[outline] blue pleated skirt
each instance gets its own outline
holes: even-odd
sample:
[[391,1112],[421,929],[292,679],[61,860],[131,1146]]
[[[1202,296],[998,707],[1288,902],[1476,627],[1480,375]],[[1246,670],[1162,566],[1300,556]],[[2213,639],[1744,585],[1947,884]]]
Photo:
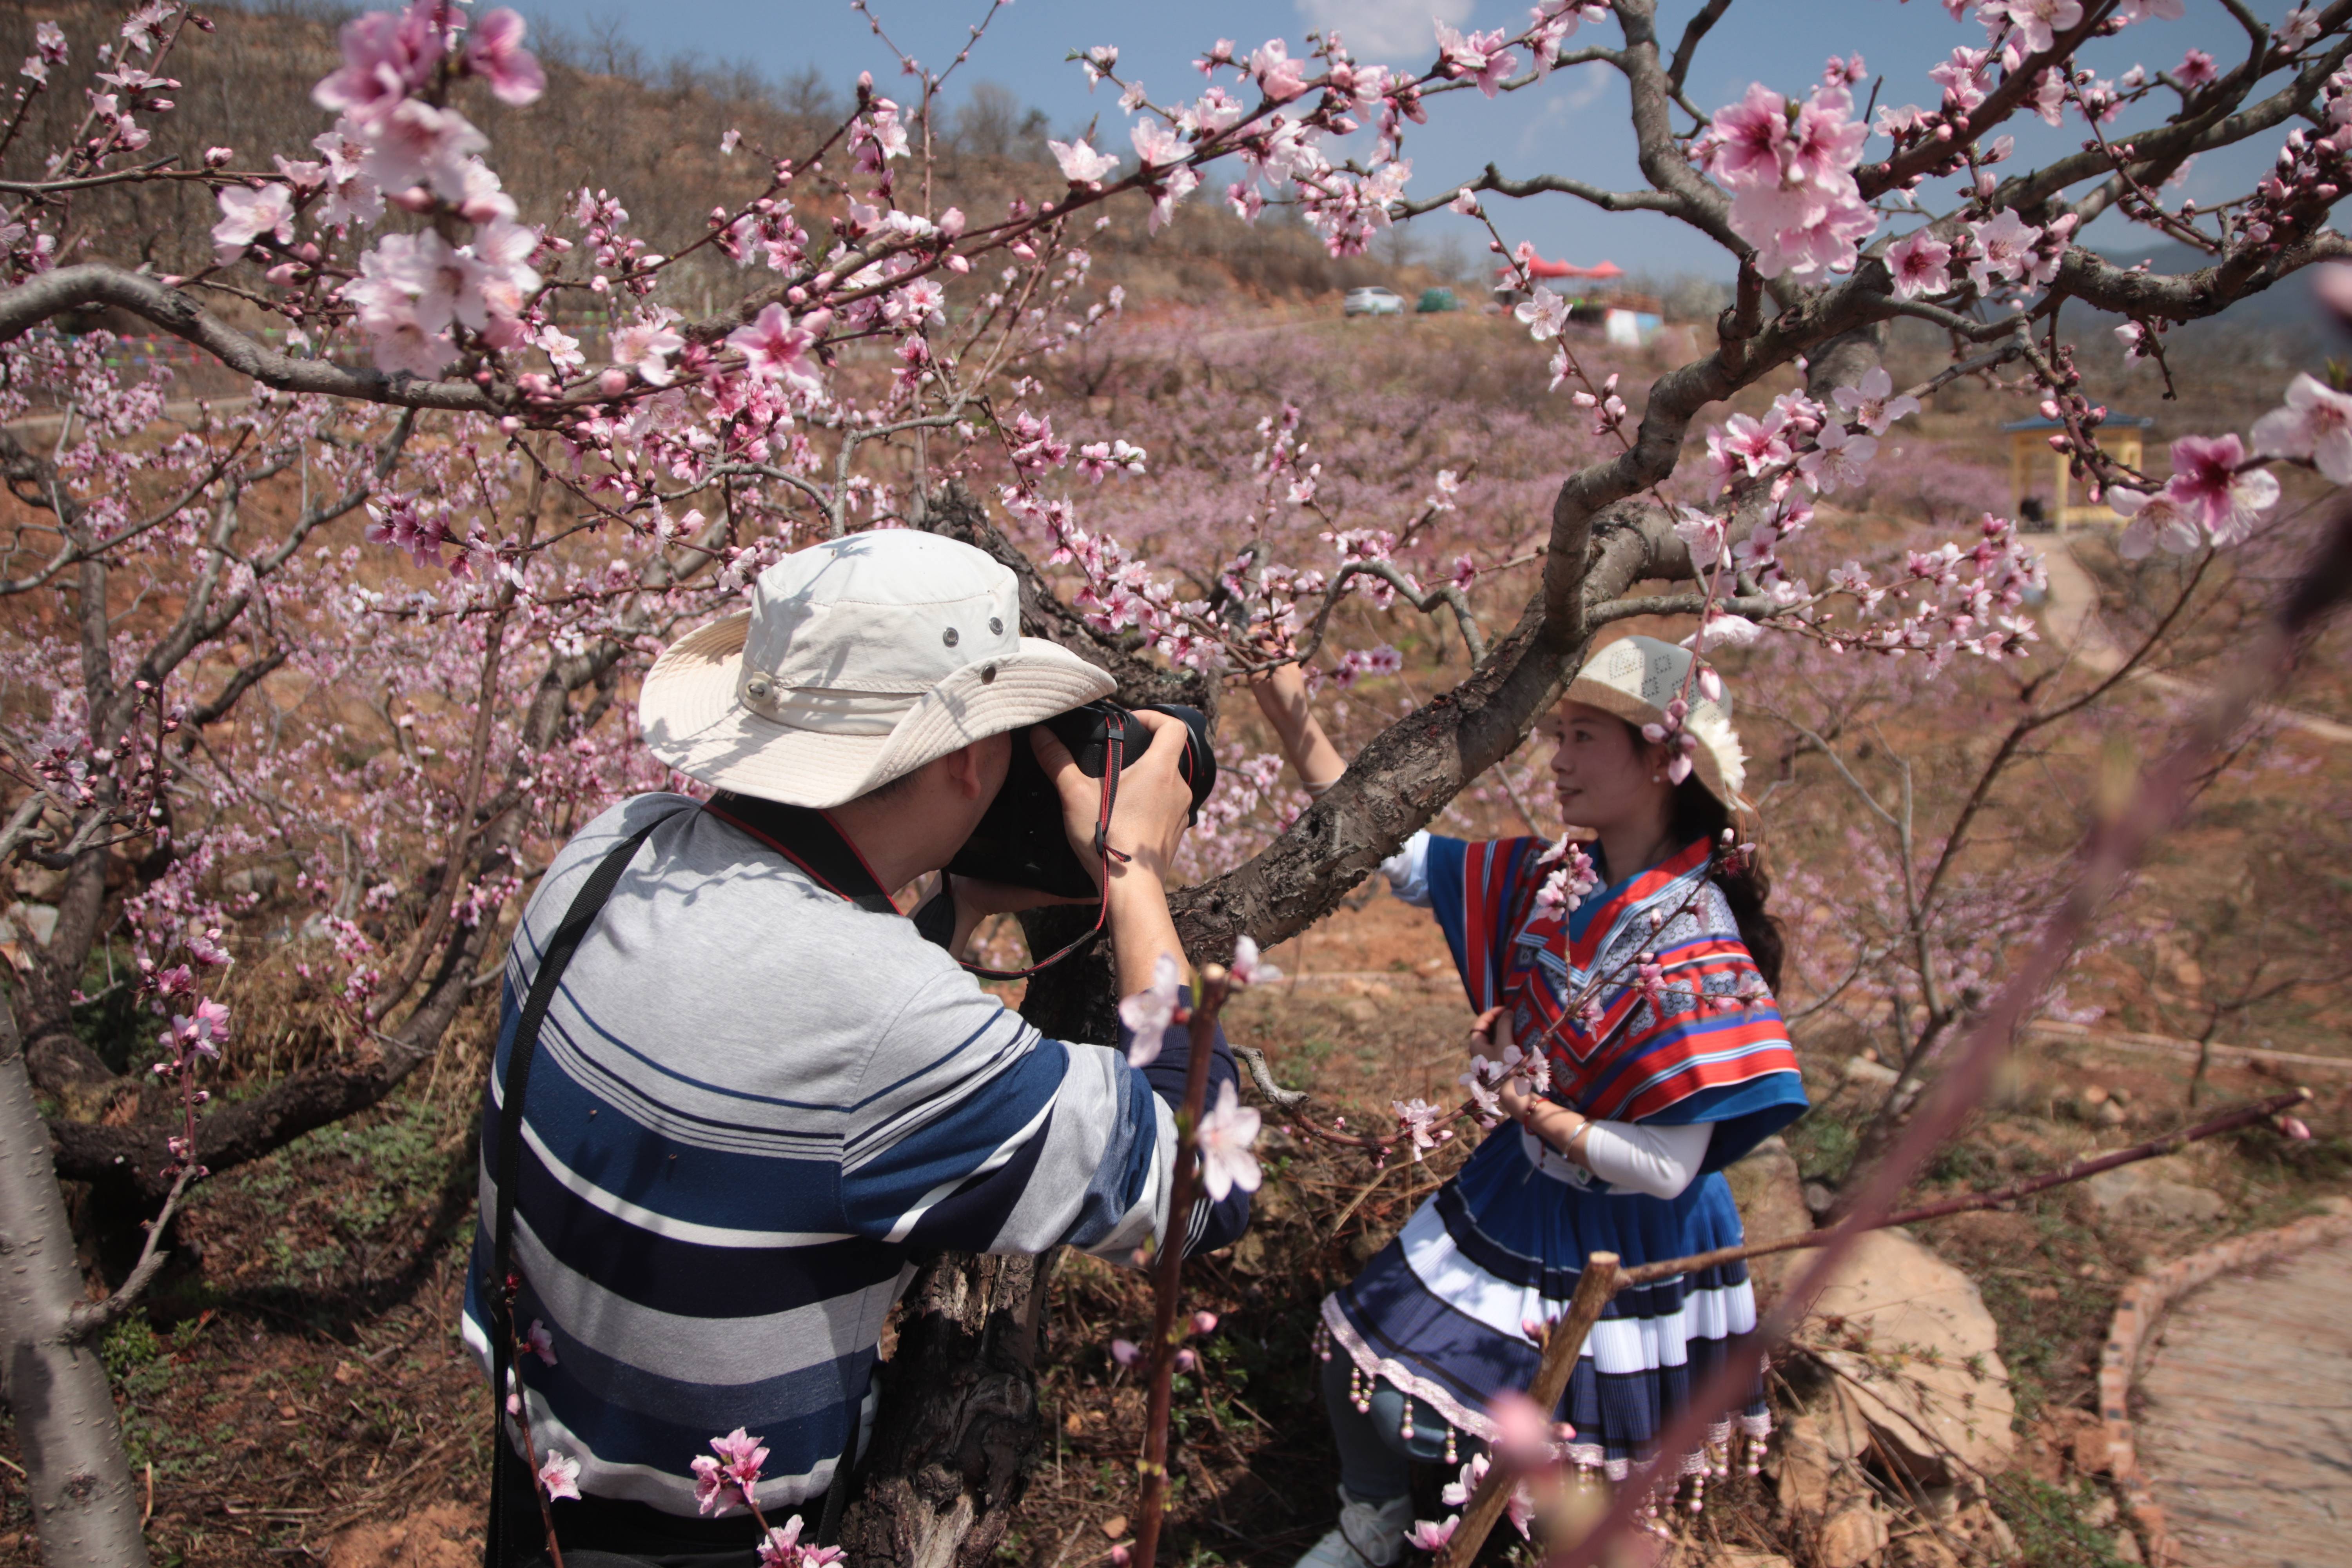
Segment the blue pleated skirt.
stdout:
[[[1363,1377],[1384,1380],[1482,1441],[1495,1435],[1486,1406],[1496,1391],[1527,1389],[1538,1372],[1544,1324],[1565,1314],[1589,1253],[1614,1251],[1624,1268],[1740,1245],[1744,1232],[1725,1177],[1709,1173],[1672,1200],[1591,1186],[1526,1135],[1508,1129],[1491,1134],[1458,1175],[1430,1199],[1352,1283],[1326,1299],[1322,1317],[1331,1352],[1349,1355]],[[1736,1262],[1618,1293],[1588,1339],[1557,1415],[1576,1429],[1566,1458],[1619,1479],[1654,1458],[1658,1433],[1756,1327],[1756,1306],[1745,1263]],[[1759,1381],[1738,1420],[1748,1436],[1760,1440],[1770,1429]],[[1729,1440],[1732,1422],[1721,1422],[1708,1435],[1717,1447]],[[1704,1468],[1703,1455],[1682,1458],[1685,1474]]]

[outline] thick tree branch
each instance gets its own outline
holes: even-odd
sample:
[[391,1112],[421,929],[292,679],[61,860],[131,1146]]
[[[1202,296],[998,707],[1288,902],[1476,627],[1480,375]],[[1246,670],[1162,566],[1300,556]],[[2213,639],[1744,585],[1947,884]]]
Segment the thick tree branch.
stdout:
[[2310,265],[2352,257],[2352,240],[2324,229],[2263,257],[2249,247],[2240,248],[2213,266],[2171,276],[2124,268],[2081,247],[2069,248],[2053,289],[2080,299],[2099,309],[2136,318],[2158,317],[2182,321],[2208,317]]
[[0,292],[0,342],[6,342],[66,311],[99,305],[115,306],[212,353],[230,369],[252,381],[281,391],[338,397],[402,407],[490,414],[504,412],[487,393],[470,382],[431,382],[369,368],[350,368],[326,361],[295,358],[269,349],[218,320],[185,293],[152,278],[105,263],[83,263],[59,268]]

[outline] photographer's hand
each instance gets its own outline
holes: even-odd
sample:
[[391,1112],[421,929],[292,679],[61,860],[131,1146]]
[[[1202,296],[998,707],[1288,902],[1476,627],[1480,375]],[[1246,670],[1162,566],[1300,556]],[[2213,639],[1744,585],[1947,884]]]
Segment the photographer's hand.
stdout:
[[1066,748],[1042,725],[1032,731],[1035,755],[1061,795],[1066,832],[1081,863],[1096,866],[1097,877],[1105,878],[1119,994],[1124,997],[1150,986],[1160,954],[1172,955],[1181,973],[1190,974],[1166,905],[1165,884],[1192,807],[1191,787],[1179,770],[1187,735],[1182,721],[1165,714],[1138,712],[1131,718],[1150,734],[1150,744],[1139,755],[1131,752],[1121,771],[1107,841],[1118,854],[1098,865],[1093,842],[1100,804],[1101,783],[1082,773]]

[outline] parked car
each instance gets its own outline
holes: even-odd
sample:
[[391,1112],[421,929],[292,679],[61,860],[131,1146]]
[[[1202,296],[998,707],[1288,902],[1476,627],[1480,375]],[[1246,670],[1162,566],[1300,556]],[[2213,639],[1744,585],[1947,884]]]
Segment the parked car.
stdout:
[[1390,289],[1379,286],[1367,286],[1349,289],[1343,299],[1343,315],[1349,317],[1360,315],[1402,315],[1405,310],[1405,303],[1402,297]]
[[1461,307],[1452,289],[1444,288],[1429,288],[1423,290],[1416,306],[1417,313],[1437,313],[1457,311]]

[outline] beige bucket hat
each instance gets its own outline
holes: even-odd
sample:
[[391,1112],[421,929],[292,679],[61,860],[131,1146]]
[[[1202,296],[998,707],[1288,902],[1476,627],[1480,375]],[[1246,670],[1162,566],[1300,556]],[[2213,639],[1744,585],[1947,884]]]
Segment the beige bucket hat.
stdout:
[[1698,742],[1693,756],[1694,769],[1705,789],[1727,806],[1739,808],[1746,759],[1730,719],[1731,704],[1727,691],[1719,701],[1704,694],[1698,683],[1689,679],[1693,656],[1689,649],[1638,635],[1618,639],[1592,656],[1572,681],[1565,699],[1607,711],[1636,726],[1664,722],[1666,706],[1688,688],[1689,712],[1684,726]]
[[877,529],[789,553],[757,577],[749,609],[697,629],[664,651],[646,678],[639,700],[640,730],[651,752],[676,770],[719,787],[799,806],[838,805],[976,740],[1031,724],[1111,693],[1113,679],[1055,644],[1019,636],[1018,585],[1011,571],[975,547],[922,531]]

